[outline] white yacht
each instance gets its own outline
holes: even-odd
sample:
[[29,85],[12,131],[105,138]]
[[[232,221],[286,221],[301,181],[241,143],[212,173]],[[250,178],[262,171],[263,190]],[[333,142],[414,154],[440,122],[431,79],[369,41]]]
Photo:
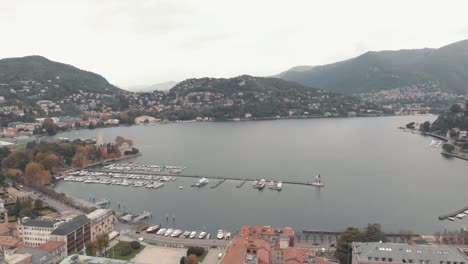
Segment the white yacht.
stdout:
[[274,189],[276,186],[275,182],[274,181],[270,181],[268,185],[269,190],[270,189]]
[[279,191],[281,191],[283,183],[280,181],[277,183],[276,189]]
[[196,237],[197,233],[196,231],[192,231],[189,236],[190,239],[194,239]]
[[199,239],[203,239],[206,235],[207,233],[203,231],[201,232],[200,233],[198,237]]
[[166,235],[166,237],[172,234],[173,231],[174,233],[174,230],[170,228],[169,229],[168,228],[164,234],[165,237]]
[[224,237],[224,231],[222,230],[218,230],[217,237],[217,239],[223,239]]
[[160,229],[159,231],[157,231],[156,235],[164,235],[167,229],[165,228]]

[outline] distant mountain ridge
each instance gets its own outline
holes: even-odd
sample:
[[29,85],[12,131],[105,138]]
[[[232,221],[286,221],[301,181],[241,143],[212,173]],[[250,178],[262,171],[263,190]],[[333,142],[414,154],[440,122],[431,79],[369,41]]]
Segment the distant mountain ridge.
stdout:
[[427,85],[428,83],[435,89],[464,94],[468,93],[468,39],[435,49],[430,48],[407,50],[367,52],[355,58],[322,66],[305,66],[295,67],[285,72],[280,73],[277,77],[302,84],[307,86],[336,91],[348,94],[356,94],[422,84]]
[[141,85],[128,87],[128,90],[136,92],[147,92],[160,91],[164,91],[169,90],[178,84],[180,82],[172,81],[168,81],[166,82],[158,83],[150,85]]
[[[24,57],[0,59],[0,83],[3,84],[0,89],[7,87],[13,88],[22,87],[25,81],[32,81],[43,84],[49,91],[48,92],[55,94],[75,92],[80,90],[84,92],[109,93],[117,92],[122,90],[111,84],[102,76],[88,71],[82,70],[70,65],[52,61],[42,56],[28,56]],[[54,85],[48,85],[46,84],[54,82]]]

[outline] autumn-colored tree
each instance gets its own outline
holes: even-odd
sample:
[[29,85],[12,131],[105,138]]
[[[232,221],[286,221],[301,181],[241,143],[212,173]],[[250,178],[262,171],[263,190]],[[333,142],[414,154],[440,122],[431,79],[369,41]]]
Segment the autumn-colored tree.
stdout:
[[27,164],[31,159],[30,154],[28,151],[24,150],[15,150],[7,157],[2,160],[1,165],[3,169],[11,169],[9,168],[18,169],[24,171]]
[[108,236],[107,232],[96,237],[96,242],[97,251],[101,257],[102,256],[105,255],[106,248],[109,246],[109,234]]
[[57,172],[59,168],[59,157],[54,154],[50,154],[48,155],[39,162],[44,166],[44,167],[47,171],[48,170],[53,173]]
[[43,185],[45,184],[49,184],[51,180],[51,176],[49,171],[45,170],[44,166],[42,164],[35,162],[31,162],[27,164],[25,172],[26,180],[28,183],[35,184]]
[[86,246],[86,250],[85,250],[87,255],[90,256],[96,256],[97,251],[97,247],[95,242],[87,242],[85,246]]
[[199,264],[199,262],[197,256],[194,254],[192,254],[188,256],[187,260],[187,264]]
[[119,146],[120,146],[125,143],[126,143],[130,146],[133,146],[133,141],[129,139],[125,139],[124,137],[119,136],[118,135],[115,139],[116,144]]
[[18,180],[18,178],[24,173],[21,170],[17,169],[6,169],[4,173],[7,177],[12,178],[10,179]]

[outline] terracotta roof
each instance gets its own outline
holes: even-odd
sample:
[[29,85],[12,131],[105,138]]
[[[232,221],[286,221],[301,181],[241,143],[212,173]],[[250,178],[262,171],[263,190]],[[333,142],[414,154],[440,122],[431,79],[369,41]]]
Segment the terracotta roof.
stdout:
[[293,247],[289,247],[284,249],[283,248],[284,263],[288,264],[301,263],[307,263],[308,259],[306,255],[306,254],[310,254],[312,255],[314,253],[312,249],[300,248]]
[[0,245],[3,246],[13,247],[19,244],[20,243],[20,239],[15,238],[10,236],[0,236]]
[[16,224],[14,223],[3,223],[1,224],[0,225],[0,235],[3,235],[11,233],[12,230],[16,230]]
[[50,253],[61,247],[67,243],[63,241],[47,241],[47,242],[43,244],[36,247],[35,249],[48,251]]

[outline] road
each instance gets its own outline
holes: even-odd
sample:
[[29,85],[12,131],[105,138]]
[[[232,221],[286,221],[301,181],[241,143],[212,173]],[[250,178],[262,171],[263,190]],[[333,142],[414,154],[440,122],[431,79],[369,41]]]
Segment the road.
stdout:
[[222,260],[218,257],[221,252],[224,256],[226,249],[222,249],[218,248],[216,249],[210,249],[208,252],[208,253],[202,263],[205,264],[217,264]]
[[39,193],[38,193],[31,189],[29,189],[25,187],[24,190],[30,192],[32,195],[32,199],[41,199],[44,203],[58,211],[60,213],[66,213],[64,212],[73,213],[78,215],[85,214],[81,211],[76,209],[77,208],[72,207],[43,195],[41,196],[43,197],[39,197]]

